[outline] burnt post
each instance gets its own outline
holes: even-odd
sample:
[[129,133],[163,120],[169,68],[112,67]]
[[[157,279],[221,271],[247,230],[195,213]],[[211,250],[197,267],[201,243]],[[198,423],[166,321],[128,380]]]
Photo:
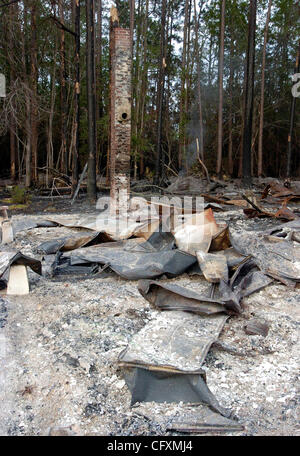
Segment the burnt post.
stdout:
[[119,210],[127,209],[127,205],[130,186],[130,153],[131,131],[131,70],[132,62],[130,29],[119,28],[119,23],[118,14],[116,8],[112,6],[110,21],[110,158],[109,162],[110,170],[110,195],[112,200]]

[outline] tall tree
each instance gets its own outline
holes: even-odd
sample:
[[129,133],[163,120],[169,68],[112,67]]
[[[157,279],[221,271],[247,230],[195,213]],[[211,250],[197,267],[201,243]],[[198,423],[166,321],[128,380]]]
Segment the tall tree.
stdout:
[[195,41],[196,67],[197,71],[197,96],[198,100],[199,120],[199,151],[201,159],[204,160],[204,146],[203,123],[203,114],[202,105],[201,84],[201,67],[200,60],[201,58],[199,48],[199,20],[201,13],[203,4],[203,0],[201,2],[199,15],[199,19],[198,16],[197,13],[196,0],[194,0],[194,19]]
[[226,2],[225,0],[221,0],[221,12],[220,35],[219,62],[219,93],[218,116],[218,137],[217,160],[217,173],[218,177],[221,177],[222,156],[223,138],[223,82],[224,60],[224,46],[225,24],[225,10]]
[[87,56],[86,61],[87,94],[88,108],[88,197],[92,200],[96,199],[96,101],[95,78],[95,65],[94,40],[95,36],[94,31],[94,0],[86,0],[86,38],[87,42],[86,51]]
[[67,106],[66,69],[66,60],[65,37],[65,32],[64,27],[65,23],[64,14],[64,0],[58,0],[59,21],[62,25],[60,29],[60,90],[61,112],[61,171],[66,174],[68,174],[68,164],[67,141],[67,116],[68,110]]
[[[292,147],[292,141],[293,131],[295,119],[295,111],[296,97],[292,96],[291,106],[290,111],[290,124],[288,137],[288,141],[287,162],[287,166],[286,173],[287,177],[289,177],[291,173],[291,169]],[[295,74],[299,73],[300,49],[300,40],[299,42],[298,49],[296,59],[295,70]]]
[[36,2],[32,0],[31,7],[31,49],[30,53],[31,59],[31,72],[30,76],[31,82],[31,146],[32,168],[32,178],[35,184],[38,179],[37,164],[38,158],[37,154],[38,150],[38,102],[37,98],[38,94],[38,74],[37,51],[37,14],[38,6]]
[[263,137],[264,115],[264,102],[265,80],[266,53],[267,42],[268,32],[269,23],[271,14],[272,0],[269,0],[266,20],[264,34],[263,54],[262,59],[262,65],[261,74],[262,72],[261,81],[261,85],[260,108],[259,134],[258,153],[258,177],[262,176],[263,168],[262,170],[263,156]]
[[186,149],[186,117],[187,113],[185,107],[186,109],[187,93],[187,70],[188,48],[188,31],[189,27],[190,5],[190,0],[185,0],[184,7],[184,17],[183,40],[182,56],[181,71],[181,90],[180,95],[179,128],[179,149],[178,160],[179,168],[181,168],[185,159]]
[[72,171],[72,189],[73,193],[75,192],[78,180],[78,167],[79,145],[80,135],[79,137],[80,127],[80,9],[80,0],[74,0],[75,2],[74,22],[75,34],[75,108],[74,106],[75,114],[74,112],[75,122],[74,133],[75,137],[73,150]]
[[257,5],[256,0],[250,0],[248,30],[248,37],[247,56],[245,76],[245,105],[244,118],[243,157],[243,183],[248,186],[252,183],[251,172],[251,156],[252,134],[253,105],[254,79],[255,44],[256,20],[256,9]]
[[[13,22],[17,20],[15,15],[16,9],[16,4],[11,4],[9,7],[9,26],[8,55],[8,59],[10,63],[10,82],[11,90],[13,90],[14,81],[16,76],[14,55],[14,44],[15,42],[14,29],[16,29]],[[12,100],[12,104],[10,116],[10,126],[9,130],[10,134],[10,172],[11,178],[14,182],[16,179],[16,131],[15,108],[15,104]]]
[[157,128],[156,153],[155,176],[155,181],[158,185],[159,181],[161,167],[162,131],[162,116],[163,106],[164,90],[165,78],[166,56],[165,42],[166,42],[165,30],[166,24],[167,0],[162,0],[161,19],[160,42],[159,74],[158,78],[157,89],[157,101],[156,105],[157,109]]

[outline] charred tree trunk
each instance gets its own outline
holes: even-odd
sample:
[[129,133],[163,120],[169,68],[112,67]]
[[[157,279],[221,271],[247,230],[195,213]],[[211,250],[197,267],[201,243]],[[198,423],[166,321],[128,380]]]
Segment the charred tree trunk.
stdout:
[[233,58],[234,52],[233,43],[233,39],[231,36],[230,55],[230,65],[229,88],[229,117],[228,126],[229,134],[228,132],[229,137],[228,148],[228,167],[229,175],[232,176],[233,174],[233,118],[233,87],[234,73]]
[[[196,0],[194,0],[194,10],[195,32],[195,49],[196,57],[197,65],[196,63],[197,69],[197,96],[198,100],[199,118],[199,151],[202,162],[204,159],[204,146],[203,123],[202,101],[201,90],[201,67],[200,63],[199,40],[199,30],[197,12],[196,4]],[[199,15],[200,18],[203,1],[201,4]]]
[[[67,100],[66,77],[66,62],[65,39],[65,32],[63,28],[61,28],[60,33],[60,90],[61,112],[61,172],[67,175],[68,173],[68,164],[67,141]],[[64,9],[63,0],[59,0],[58,6],[59,12],[59,16],[61,24],[64,25]]]
[[36,24],[37,9],[36,2],[33,0],[31,8],[31,72],[31,139],[31,145],[32,167],[32,181],[36,184],[38,179],[37,168],[37,158],[38,136],[38,115],[37,92],[37,80],[38,76],[37,61],[37,22]]
[[219,94],[218,117],[218,137],[217,160],[217,169],[216,171],[219,178],[221,177],[222,157],[223,135],[223,82],[224,60],[224,45],[225,23],[225,8],[226,0],[222,0],[221,7],[221,14],[220,37],[219,62]]
[[246,82],[245,83],[246,88],[245,95],[244,129],[243,148],[243,183],[248,186],[251,184],[251,154],[253,107],[254,77],[255,46],[256,18],[256,0],[250,0],[249,22],[248,27],[248,37],[247,60],[245,78]]
[[269,23],[271,14],[272,0],[269,0],[268,9],[265,27],[264,34],[263,56],[262,57],[262,66],[261,89],[260,111],[259,132],[258,156],[258,176],[261,177],[263,172],[262,170],[263,156],[263,136],[264,114],[264,101],[265,79],[266,52],[267,40]]
[[[12,104],[9,123],[10,145],[10,174],[12,181],[16,181],[16,123],[15,114],[16,116],[15,108],[15,104],[12,100]],[[12,90],[15,77],[15,62],[13,57],[14,55],[14,36],[13,29],[14,31],[15,9],[15,5],[13,4],[9,6],[9,39],[8,46],[9,54],[8,59],[10,63],[10,85]]]
[[87,55],[87,89],[88,111],[88,190],[88,197],[92,200],[96,200],[96,102],[95,79],[95,67],[94,44],[94,0],[86,0],[86,18],[87,38],[87,47],[86,51]]
[[186,66],[187,56],[188,27],[190,7],[190,0],[185,0],[184,17],[184,22],[183,45],[182,55],[181,76],[181,86],[180,101],[179,124],[179,145],[178,164],[180,169],[183,164],[185,158],[186,134],[186,113],[185,109],[187,93],[187,70]]
[[75,135],[73,148],[72,173],[72,193],[74,193],[76,189],[78,182],[78,164],[79,148],[79,144],[80,136],[79,138],[80,115],[80,0],[75,0],[75,13],[74,17],[75,25],[75,86],[75,118],[74,135]]
[[158,184],[160,175],[161,163],[161,150],[162,128],[162,112],[163,108],[164,88],[166,59],[165,54],[165,38],[166,16],[166,0],[162,0],[161,23],[160,48],[159,73],[157,91],[157,130],[156,153],[155,180],[156,184]]

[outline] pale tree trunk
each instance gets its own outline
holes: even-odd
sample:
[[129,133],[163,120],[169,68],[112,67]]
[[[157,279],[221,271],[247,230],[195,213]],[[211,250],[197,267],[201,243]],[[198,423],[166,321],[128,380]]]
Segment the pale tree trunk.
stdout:
[[216,171],[219,178],[221,177],[222,157],[223,135],[223,82],[224,60],[224,45],[225,23],[225,8],[226,0],[222,0],[221,7],[221,15],[220,38],[219,61],[219,94],[218,117],[218,136],[217,159],[217,167]]
[[261,177],[263,172],[262,164],[263,160],[263,136],[264,114],[264,105],[265,75],[266,55],[266,51],[268,32],[269,23],[271,14],[272,0],[269,0],[267,16],[265,25],[264,36],[263,52],[262,61],[262,68],[261,85],[260,108],[259,134],[258,151],[258,176]]
[[[295,111],[296,97],[292,95],[292,99],[290,111],[290,125],[288,137],[288,142],[287,163],[287,168],[286,173],[287,177],[289,177],[291,173],[291,169],[292,141],[293,130],[295,117]],[[295,70],[295,74],[300,72],[299,71],[300,51],[300,40],[299,43],[296,59]]]
[[86,26],[87,30],[87,48],[86,46],[87,58],[86,68],[87,74],[87,89],[88,111],[88,186],[88,195],[89,199],[94,200],[96,199],[96,104],[95,81],[95,69],[94,46],[94,0],[86,0],[86,18],[87,22]]

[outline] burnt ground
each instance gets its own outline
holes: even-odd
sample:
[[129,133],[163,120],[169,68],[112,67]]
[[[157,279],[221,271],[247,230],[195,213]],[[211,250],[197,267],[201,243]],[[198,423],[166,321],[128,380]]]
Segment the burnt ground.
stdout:
[[[73,277],[50,278],[46,266],[42,277],[29,272],[31,291],[26,297],[3,296],[0,300],[0,435],[47,435],[50,428],[71,426],[74,433],[81,435],[179,435],[167,431],[162,416],[180,415],[184,409],[184,404],[163,405],[151,403],[130,407],[131,396],[117,364],[117,357],[133,337],[157,313],[137,291],[137,282],[124,280],[116,276],[79,278]],[[299,289],[290,289],[279,283],[275,283],[245,299],[243,314],[228,318],[219,339],[228,350],[212,347],[204,363],[208,386],[222,405],[231,409],[245,430],[231,435],[299,435]],[[71,207],[68,200],[33,200],[26,212],[14,211],[13,219],[21,219],[32,215],[41,219],[56,213],[93,213],[95,209],[82,198]],[[17,234],[13,247],[28,255],[42,259],[36,248],[41,242],[72,233],[70,228],[57,227],[53,228],[36,228]],[[215,212],[216,219],[228,221],[233,232],[255,231],[277,224],[275,220],[259,219],[246,220],[241,208],[226,207],[224,212]],[[247,335],[244,330],[245,322],[254,317],[269,323],[270,328],[267,337]],[[184,275],[170,281],[197,290],[209,292],[209,285],[202,277]]]

